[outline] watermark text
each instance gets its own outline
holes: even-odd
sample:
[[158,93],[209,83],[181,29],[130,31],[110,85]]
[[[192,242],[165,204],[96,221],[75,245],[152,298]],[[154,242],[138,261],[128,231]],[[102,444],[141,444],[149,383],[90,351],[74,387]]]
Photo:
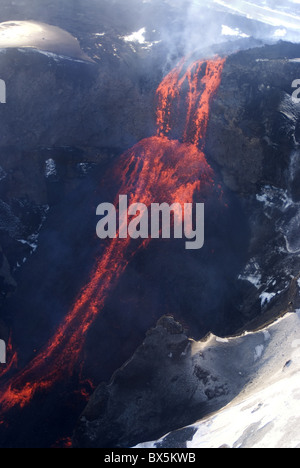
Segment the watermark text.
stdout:
[[187,203],[183,204],[179,203],[174,203],[170,205],[166,203],[152,203],[149,209],[144,203],[134,203],[128,206],[128,197],[120,194],[118,211],[112,203],[103,203],[98,206],[96,212],[97,216],[102,216],[96,227],[97,236],[101,239],[116,239],[114,238],[126,239],[129,237],[132,239],[172,239],[186,239],[185,246],[187,250],[196,250],[201,249],[204,245],[204,215],[205,209],[203,203]]
[[295,79],[292,84],[292,88],[296,90],[292,93],[292,99],[294,103],[299,104],[300,102],[300,79]]
[[2,340],[0,340],[0,364],[6,364],[6,343]]
[[6,102],[6,85],[5,81],[0,79],[0,104],[5,104]]

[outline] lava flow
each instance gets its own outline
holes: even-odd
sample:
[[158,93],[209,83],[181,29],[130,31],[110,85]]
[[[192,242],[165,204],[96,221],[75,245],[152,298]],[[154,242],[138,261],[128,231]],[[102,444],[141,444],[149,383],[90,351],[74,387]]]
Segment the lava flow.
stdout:
[[[209,192],[214,183],[214,174],[207,162],[203,150],[211,101],[220,83],[224,59],[217,59],[208,61],[200,61],[187,66],[183,60],[163,81],[157,91],[157,135],[141,141],[121,157],[114,168],[105,178],[119,188],[116,200],[120,194],[127,194],[131,203],[143,203],[148,206],[152,203],[192,203],[196,193],[201,196]],[[0,393],[1,415],[13,407],[23,407],[29,403],[37,392],[48,390],[57,382],[72,376],[81,354],[87,333],[103,307],[107,297],[110,294],[132,258],[139,250],[146,247],[151,240],[134,240],[116,238],[109,241],[101,257],[97,262],[87,284],[81,291],[74,305],[52,338],[30,363],[7,381],[3,378]],[[182,119],[182,107],[186,116],[184,122],[178,124],[183,126],[180,141],[168,139],[178,115]]]

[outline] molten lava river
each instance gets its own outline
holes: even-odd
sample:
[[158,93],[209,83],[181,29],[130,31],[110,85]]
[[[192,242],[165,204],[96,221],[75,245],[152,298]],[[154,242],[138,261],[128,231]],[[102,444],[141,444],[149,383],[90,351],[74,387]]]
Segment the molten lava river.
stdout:
[[[119,194],[126,194],[131,203],[139,202],[148,206],[152,203],[191,203],[196,199],[204,202],[216,184],[213,171],[203,153],[211,102],[220,84],[225,59],[217,58],[212,60],[192,62],[183,61],[163,79],[157,90],[157,134],[141,141],[121,156],[104,177],[118,188],[115,199],[117,204]],[[51,339],[24,368],[19,368],[18,357],[10,342],[8,352],[10,362],[0,370],[0,432],[8,431],[12,422],[22,424],[26,418],[30,418],[30,407],[37,409],[52,391],[59,399],[60,384],[68,381],[73,392],[72,380],[76,369],[80,368],[86,336],[104,307],[105,303],[128,266],[136,254],[149,246],[151,240],[134,240],[117,238],[105,242],[105,248],[100,258],[96,261],[88,282],[79,293],[75,302]],[[81,398],[90,394],[94,387],[93,382],[79,382]],[[51,411],[50,404],[43,412],[42,427]],[[71,439],[63,438],[57,445],[68,447]],[[178,139],[171,139],[175,126],[179,131]]]

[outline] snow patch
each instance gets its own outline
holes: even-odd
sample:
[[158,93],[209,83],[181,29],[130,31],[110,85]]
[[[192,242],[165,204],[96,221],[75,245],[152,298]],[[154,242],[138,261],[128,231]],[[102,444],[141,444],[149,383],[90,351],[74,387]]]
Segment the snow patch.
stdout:
[[125,42],[136,42],[140,44],[144,44],[146,41],[145,37],[146,31],[146,27],[142,28],[138,31],[132,33],[131,35],[125,36],[123,38]]
[[284,212],[288,208],[294,204],[293,200],[289,196],[287,191],[276,187],[267,185],[262,189],[261,193],[256,195],[257,201],[263,203],[265,208],[277,208]]
[[259,265],[255,259],[251,259],[247,265],[246,266],[243,272],[239,275],[238,279],[242,281],[247,281],[249,282],[258,289],[260,289],[261,285],[262,277]]
[[287,34],[287,30],[284,28],[280,29],[277,29],[274,33],[274,37],[279,38],[285,37]]
[[56,176],[57,174],[56,164],[54,160],[51,158],[47,160],[46,159],[45,166],[45,177],[48,178],[52,176]]
[[265,292],[260,295],[261,303],[261,305],[262,307],[267,304],[271,302],[271,301],[276,295],[276,293],[271,293]]
[[131,43],[130,45],[133,51],[136,52],[136,51],[133,44],[139,44],[143,50],[150,50],[153,46],[160,43],[162,41],[147,41],[145,36],[147,31],[145,27],[138,30],[140,31],[134,32],[130,35],[126,36],[120,36],[120,38],[124,40],[126,42]]
[[[300,311],[296,309],[296,313],[289,313],[264,329],[263,332],[250,333],[231,339],[227,349],[223,350],[224,363],[218,361],[218,365],[225,368],[235,362],[229,351],[234,347],[234,354],[239,356],[236,364],[240,363],[241,356],[245,358],[249,354],[252,359],[252,365],[248,362],[241,373],[246,376],[246,384],[241,393],[222,409],[190,426],[194,431],[194,436],[192,440],[187,441],[187,449],[214,448],[225,446],[232,448],[300,448],[299,413],[300,390],[299,388],[300,370]],[[140,444],[136,448],[156,448],[165,441],[166,436],[159,440]],[[265,342],[260,344],[264,336]],[[213,349],[211,342],[208,346]]]
[[226,36],[230,36],[244,38],[249,38],[250,36],[242,32],[240,29],[236,28],[234,29],[226,25],[222,25],[222,35]]
[[32,235],[27,238],[29,239],[20,239],[17,241],[24,245],[28,245],[31,248],[32,252],[35,252],[38,246],[38,233],[34,234],[32,234]]

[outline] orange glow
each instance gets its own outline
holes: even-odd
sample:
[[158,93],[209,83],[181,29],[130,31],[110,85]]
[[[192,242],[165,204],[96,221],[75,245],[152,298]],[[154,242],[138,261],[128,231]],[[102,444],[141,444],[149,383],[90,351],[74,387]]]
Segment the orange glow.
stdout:
[[[157,135],[141,141],[121,157],[112,171],[105,177],[120,187],[116,200],[120,194],[127,194],[131,203],[139,202],[148,206],[152,203],[191,203],[195,193],[199,193],[213,186],[214,173],[206,161],[203,149],[209,115],[210,103],[220,83],[224,60],[218,59],[209,61],[192,63],[184,72],[185,64],[184,60],[164,79],[157,91],[158,102],[157,113]],[[89,282],[81,291],[75,303],[52,338],[33,360],[22,370],[3,385],[0,391],[1,414],[16,406],[22,408],[30,402],[37,391],[49,390],[55,383],[71,376],[81,355],[87,333],[104,306],[106,299],[116,285],[131,259],[139,250],[147,246],[151,240],[137,241],[116,238],[109,242],[91,274]],[[178,107],[182,100],[186,108],[186,119],[181,142],[169,139],[174,113],[178,115]]]
[[217,59],[208,61],[198,61],[190,64],[184,73],[184,63],[183,61],[168,75],[164,79],[157,90],[158,100],[157,119],[158,135],[168,135],[173,127],[172,122],[178,114],[181,116],[178,111],[183,102],[186,108],[186,115],[185,126],[183,136],[183,141],[192,143],[203,148],[204,140],[206,133],[209,116],[211,100],[220,84],[222,71],[225,63],[225,59]]
[[50,448],[68,448],[68,449],[72,448],[72,442],[71,438],[67,437],[60,439]]

